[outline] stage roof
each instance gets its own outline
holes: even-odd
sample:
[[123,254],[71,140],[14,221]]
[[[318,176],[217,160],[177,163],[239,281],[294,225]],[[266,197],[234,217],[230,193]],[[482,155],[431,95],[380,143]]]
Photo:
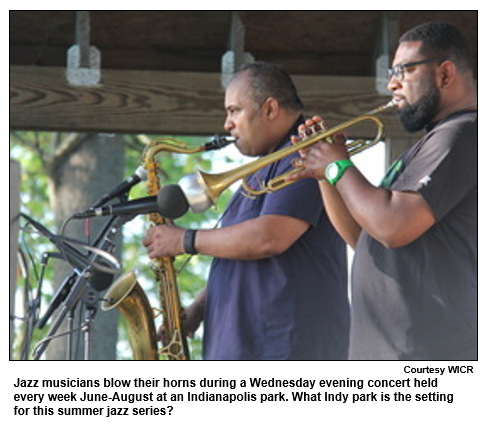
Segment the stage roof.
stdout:
[[[389,22],[390,51],[394,50],[398,35],[419,23],[429,20],[440,20],[449,22],[459,27],[466,34],[476,57],[478,48],[478,11],[395,11],[391,12],[373,11],[244,11],[239,13],[245,29],[244,48],[257,59],[280,63],[292,74],[348,76],[370,76],[375,74],[375,58],[380,47],[385,19]],[[102,56],[102,67],[108,69],[207,72],[220,72],[221,57],[229,47],[229,38],[232,16],[232,11],[90,11],[91,25],[90,44],[98,48]],[[66,66],[66,50],[75,43],[75,11],[10,11],[10,65],[41,66]]]

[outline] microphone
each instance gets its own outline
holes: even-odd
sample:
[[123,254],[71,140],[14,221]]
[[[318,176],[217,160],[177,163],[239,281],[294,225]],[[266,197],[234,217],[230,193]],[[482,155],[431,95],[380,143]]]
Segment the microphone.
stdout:
[[157,195],[158,205],[158,210],[161,215],[162,216],[169,219],[176,219],[184,215],[188,210],[189,206],[187,198],[181,187],[175,184],[164,186]]
[[151,196],[133,200],[127,202],[101,207],[88,209],[83,212],[74,213],[73,217],[78,219],[98,216],[121,215],[134,215],[154,213],[158,212],[162,216],[169,219],[175,219],[180,217],[185,214],[189,206],[185,195],[181,188],[177,185],[167,185],[160,190],[157,196]]
[[[113,281],[115,274],[103,271],[95,270],[91,278],[90,283],[91,287],[95,289],[96,291],[101,292],[105,290],[110,286]],[[104,261],[99,262],[104,266],[106,266]]]
[[204,146],[206,151],[217,150],[218,150],[225,147],[230,144],[236,142],[237,138],[232,136],[227,136],[215,135],[214,137],[207,142],[206,142]]
[[88,209],[83,212],[75,213],[73,217],[76,219],[93,217],[98,216],[136,215],[157,212],[158,209],[156,196],[151,196],[129,201],[128,202],[95,208]]
[[135,172],[135,173],[126,179],[111,191],[105,195],[93,205],[93,209],[101,206],[107,202],[120,195],[123,194],[139,183],[139,182],[147,180],[147,174],[144,167],[140,166]]

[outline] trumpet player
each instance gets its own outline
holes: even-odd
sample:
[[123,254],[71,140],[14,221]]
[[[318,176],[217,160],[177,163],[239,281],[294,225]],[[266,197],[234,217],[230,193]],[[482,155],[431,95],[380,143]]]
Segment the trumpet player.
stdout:
[[[346,359],[349,339],[349,307],[347,295],[346,257],[345,244],[331,224],[322,205],[316,180],[305,179],[278,192],[250,198],[237,191],[224,213],[220,229],[187,230],[174,226],[158,226],[149,230],[144,243],[151,258],[191,253],[212,256],[213,260],[207,286],[187,310],[186,331],[190,337],[204,320],[204,359],[262,360],[267,359]],[[258,62],[245,66],[233,79],[226,90],[225,99],[226,118],[224,128],[236,138],[236,145],[242,154],[249,156],[263,156],[289,145],[291,136],[302,121],[302,105],[290,76],[276,65]],[[289,157],[259,170],[247,183],[256,185],[257,180],[265,181],[281,174],[291,167]]]
[[[342,135],[335,135],[333,144],[320,142],[301,152],[305,170],[288,179],[297,180],[304,177],[313,177],[319,180],[323,200],[334,226],[355,252],[352,274],[352,319],[350,357],[354,359],[379,359],[468,360],[477,358],[477,161],[477,94],[470,51],[464,38],[456,28],[444,23],[430,22],[411,29],[400,38],[391,69],[388,86],[396,103],[398,116],[407,132],[424,131],[418,142],[393,164],[378,188],[371,185],[350,160]],[[299,129],[308,133],[321,118],[315,117]]]

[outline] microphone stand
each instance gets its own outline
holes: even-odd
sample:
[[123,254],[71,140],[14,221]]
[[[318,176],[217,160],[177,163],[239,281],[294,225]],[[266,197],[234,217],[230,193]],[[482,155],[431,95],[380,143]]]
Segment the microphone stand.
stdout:
[[[57,303],[58,305],[62,303],[62,308],[59,314],[54,321],[47,335],[34,349],[34,360],[39,360],[52,339],[56,337],[57,331],[68,314],[70,314],[67,335],[71,336],[73,329],[73,323],[74,311],[79,301],[84,300],[86,304],[85,315],[85,320],[82,327],[85,340],[85,347],[84,356],[85,360],[91,359],[91,348],[92,344],[91,331],[91,326],[96,314],[98,302],[100,298],[95,288],[90,284],[94,275],[97,271],[95,261],[100,255],[94,251],[87,266],[82,270],[76,273],[78,277],[71,275],[71,279],[66,279],[57,294],[61,294],[60,299]],[[115,247],[111,239],[118,233],[124,224],[133,219],[135,215],[128,216],[112,216],[107,222],[97,239],[94,247],[105,252],[112,253]],[[48,309],[48,315],[46,315],[39,321],[38,326],[43,326],[58,306]],[[71,337],[69,337],[67,355],[68,359],[72,359],[71,348],[72,346]]]
[[[92,273],[91,267],[87,267],[78,277],[63,305],[61,311],[54,321],[47,335],[34,349],[34,353],[33,360],[39,360],[49,344],[56,334],[58,329],[68,313],[74,310],[74,309],[86,290],[89,279]],[[70,329],[68,331],[68,337],[71,333]],[[69,348],[67,353],[70,353]]]
[[27,316],[27,331],[25,334],[25,340],[22,346],[20,360],[27,360],[29,355],[29,350],[31,343],[35,326],[36,328],[37,318],[40,310],[42,289],[45,272],[50,258],[63,259],[62,255],[57,252],[44,252],[41,258],[41,265],[40,274],[37,281],[37,289],[36,294],[33,299],[28,301]]

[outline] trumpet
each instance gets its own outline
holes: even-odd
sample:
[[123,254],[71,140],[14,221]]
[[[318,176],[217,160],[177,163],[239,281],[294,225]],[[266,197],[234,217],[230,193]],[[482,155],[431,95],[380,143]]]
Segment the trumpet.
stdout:
[[390,109],[396,105],[395,100],[391,101],[362,115],[344,122],[329,129],[323,129],[303,139],[297,143],[229,171],[216,174],[211,174],[200,171],[183,177],[179,182],[180,187],[186,195],[191,210],[196,213],[203,212],[216,203],[221,193],[238,180],[243,179],[242,185],[247,196],[254,197],[266,193],[273,193],[293,183],[287,180],[288,176],[304,169],[301,167],[294,167],[288,172],[272,179],[266,184],[257,189],[250,188],[245,178],[263,168],[273,163],[323,140],[330,142],[331,136],[344,131],[350,127],[365,121],[370,121],[377,126],[377,132],[375,138],[371,140],[356,140],[347,142],[346,147],[351,156],[361,152],[377,144],[382,139],[384,125],[375,115]]

